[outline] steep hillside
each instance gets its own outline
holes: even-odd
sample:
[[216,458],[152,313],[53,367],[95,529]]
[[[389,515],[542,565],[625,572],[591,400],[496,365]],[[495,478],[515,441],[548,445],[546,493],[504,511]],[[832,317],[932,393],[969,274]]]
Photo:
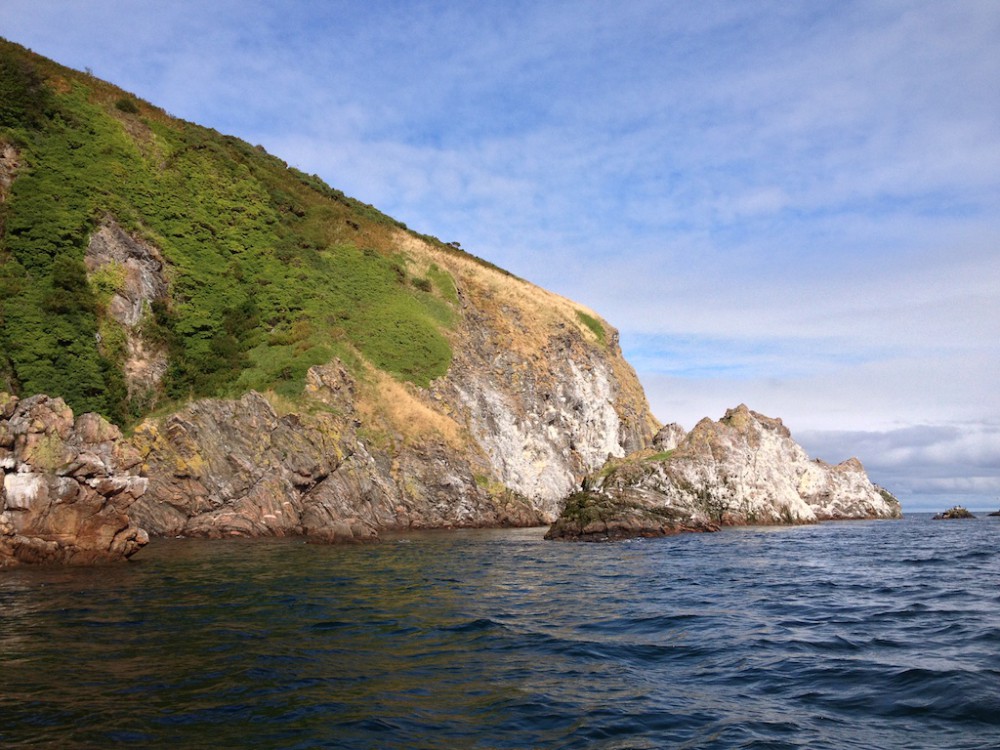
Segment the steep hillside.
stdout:
[[63,399],[78,414],[94,410],[123,427],[141,457],[150,488],[129,511],[150,533],[245,534],[309,533],[321,538],[366,538],[387,527],[538,523],[556,516],[564,496],[607,459],[642,448],[657,428],[634,373],[621,356],[615,331],[594,312],[510,275],[433,237],[424,236],[244,142],[175,118],[119,89],[0,40],[0,389],[25,397],[39,392]]

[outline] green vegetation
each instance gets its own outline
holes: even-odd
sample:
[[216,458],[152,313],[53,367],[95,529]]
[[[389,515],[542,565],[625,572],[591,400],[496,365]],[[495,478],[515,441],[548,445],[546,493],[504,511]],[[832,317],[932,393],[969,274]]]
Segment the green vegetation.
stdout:
[[592,316],[577,309],[576,313],[579,319],[596,337],[599,343],[603,345],[606,344],[606,332],[601,322]]
[[116,108],[121,111],[130,114],[137,114],[139,111],[137,104],[129,97],[120,97],[115,103]]
[[452,355],[445,331],[453,322],[458,297],[449,274],[433,265],[425,278],[409,277],[405,259],[394,247],[393,234],[405,226],[269,155],[261,148],[167,116],[110,85],[52,63],[0,39],[0,140],[17,148],[21,165],[7,201],[0,205],[0,386],[25,394],[39,392],[62,396],[77,412],[96,410],[116,422],[129,423],[149,407],[149,395],[129,401],[122,368],[127,353],[122,331],[105,314],[107,303],[123,282],[121,270],[109,265],[88,278],[83,261],[91,232],[109,217],[156,246],[165,259],[169,298],[152,306],[142,325],[144,337],[166,347],[170,364],[160,396],[168,399],[233,394],[251,387],[293,396],[300,392],[307,368],[338,356],[360,372],[361,357],[399,378],[424,386],[447,371]]
[[658,452],[648,456],[643,461],[652,462],[658,462],[668,460],[673,454],[675,450],[667,450],[669,451]]

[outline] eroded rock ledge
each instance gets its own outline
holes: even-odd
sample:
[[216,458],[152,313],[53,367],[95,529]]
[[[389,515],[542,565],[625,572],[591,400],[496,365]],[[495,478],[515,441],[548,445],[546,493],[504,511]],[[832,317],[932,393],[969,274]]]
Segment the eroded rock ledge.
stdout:
[[810,459],[779,419],[766,417],[741,405],[716,422],[705,419],[681,439],[675,425],[666,427],[654,441],[654,449],[634,453],[621,460],[610,460],[603,469],[584,480],[584,491],[570,497],[561,516],[551,528],[546,538],[596,541],[644,536],[657,536],[688,531],[712,531],[726,525],[813,523],[821,520],[900,518],[900,504],[890,493],[872,484],[857,458],[835,465]]
[[130,521],[128,510],[146,488],[148,480],[138,475],[139,455],[123,440],[119,429],[96,414],[86,413],[77,418],[62,399],[39,395],[22,400],[0,392],[0,568],[27,563],[87,564],[126,559],[148,542],[148,534]]

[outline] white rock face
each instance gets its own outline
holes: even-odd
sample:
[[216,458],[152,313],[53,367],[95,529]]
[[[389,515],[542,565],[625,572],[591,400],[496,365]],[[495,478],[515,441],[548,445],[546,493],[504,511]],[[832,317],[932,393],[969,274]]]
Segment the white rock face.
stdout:
[[29,510],[35,501],[44,502],[48,499],[47,485],[44,477],[38,474],[30,473],[7,474],[3,480],[4,496],[3,510]]
[[667,459],[638,455],[589,482],[589,489],[647,507],[667,510],[687,524],[708,524],[798,523],[834,519],[899,517],[899,502],[872,484],[856,458],[835,466],[810,459],[781,422],[752,411],[743,405],[730,411],[717,423],[705,418],[677,446]]
[[[457,368],[453,378],[461,410],[466,413],[470,432],[490,460],[499,481],[534,502],[547,520],[554,520],[560,509],[561,501],[577,487],[582,476],[602,466],[609,456],[622,457],[637,444],[615,407],[618,385],[608,364],[579,348],[574,357],[566,356],[547,360],[544,373],[538,366],[530,368],[521,363],[505,368]],[[510,371],[520,372],[519,382],[513,383],[504,373]]]

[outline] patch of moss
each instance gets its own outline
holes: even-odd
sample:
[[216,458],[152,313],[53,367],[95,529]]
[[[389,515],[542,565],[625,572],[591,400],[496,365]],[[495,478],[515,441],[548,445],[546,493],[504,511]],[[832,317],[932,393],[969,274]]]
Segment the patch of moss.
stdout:
[[595,336],[601,345],[606,345],[606,332],[601,322],[592,316],[577,309],[576,314],[579,319]]
[[675,450],[667,450],[669,451],[658,452],[644,458],[643,460],[649,462],[658,462],[668,460],[673,454]]

